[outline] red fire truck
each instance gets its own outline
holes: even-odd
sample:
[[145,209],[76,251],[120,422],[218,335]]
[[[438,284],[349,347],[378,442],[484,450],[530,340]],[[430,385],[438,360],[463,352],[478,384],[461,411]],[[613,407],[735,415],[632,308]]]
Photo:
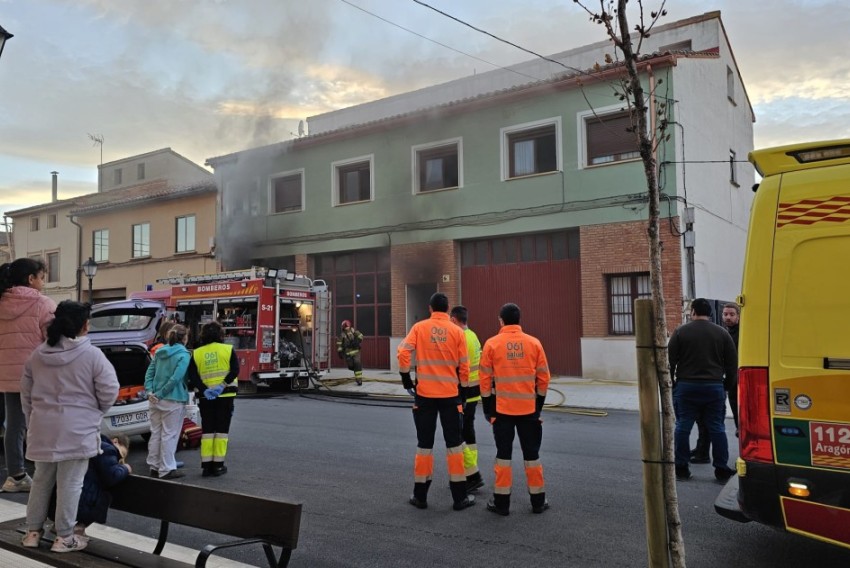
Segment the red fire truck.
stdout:
[[169,277],[156,282],[172,285],[170,296],[165,302],[190,329],[189,347],[197,345],[201,325],[215,319],[224,327],[226,343],[233,345],[240,362],[240,390],[248,391],[288,382],[293,390],[309,387],[310,378],[316,378],[329,369],[331,296],[326,283],[282,270],[254,267],[250,269],[202,275]]

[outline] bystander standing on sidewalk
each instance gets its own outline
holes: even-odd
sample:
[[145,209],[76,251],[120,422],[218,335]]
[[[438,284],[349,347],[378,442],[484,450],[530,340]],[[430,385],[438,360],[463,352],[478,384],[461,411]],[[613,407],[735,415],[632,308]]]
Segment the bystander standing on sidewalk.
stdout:
[[676,417],[675,439],[675,465],[677,478],[681,480],[690,479],[690,436],[695,421],[701,416],[705,417],[712,448],[712,461],[715,471],[715,477],[720,481],[725,481],[735,473],[728,465],[729,453],[725,431],[726,391],[737,387],[737,353],[731,336],[726,330],[710,321],[712,311],[710,302],[702,298],[696,298],[691,304],[691,322],[684,324],[674,331],[668,343],[668,350],[671,376],[675,379],[673,394]]

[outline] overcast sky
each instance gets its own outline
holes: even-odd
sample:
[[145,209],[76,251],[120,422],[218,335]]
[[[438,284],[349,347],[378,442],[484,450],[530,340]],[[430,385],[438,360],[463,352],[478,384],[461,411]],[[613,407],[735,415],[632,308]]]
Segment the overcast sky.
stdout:
[[[0,213],[50,201],[52,170],[59,171],[59,199],[96,191],[101,148],[90,141],[88,133],[103,136],[103,163],[167,147],[202,165],[207,158],[290,138],[305,117],[495,68],[484,61],[503,66],[527,60],[530,56],[408,0],[0,0],[0,24],[13,35],[0,58]],[[666,23],[719,9],[755,113],[755,147],[850,136],[850,59],[847,55],[850,12],[845,1],[811,0],[668,0]],[[427,0],[428,4],[538,53],[550,54],[606,39],[571,0]],[[375,15],[472,56],[463,55],[381,20]],[[644,0],[645,6],[656,7],[660,2]]]

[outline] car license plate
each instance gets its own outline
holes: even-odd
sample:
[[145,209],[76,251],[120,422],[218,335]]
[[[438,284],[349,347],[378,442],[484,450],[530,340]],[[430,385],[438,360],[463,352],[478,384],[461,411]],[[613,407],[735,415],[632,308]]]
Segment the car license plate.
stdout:
[[111,418],[112,427],[131,425],[142,423],[148,421],[148,410],[140,411],[113,416]]
[[850,469],[850,424],[832,423],[810,422],[811,455],[812,465]]

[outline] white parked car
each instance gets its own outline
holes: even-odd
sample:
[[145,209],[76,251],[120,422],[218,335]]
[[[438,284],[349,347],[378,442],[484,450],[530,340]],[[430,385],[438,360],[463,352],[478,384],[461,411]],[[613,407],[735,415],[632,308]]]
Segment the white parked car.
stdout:
[[162,302],[150,300],[121,300],[92,306],[89,336],[93,344],[101,349],[115,368],[121,388],[118,400],[111,410],[105,415],[102,425],[102,434],[110,437],[120,433],[130,436],[140,435],[146,439],[150,436],[150,424],[148,414],[148,400],[143,388],[145,373],[151,361],[149,350],[156,336],[159,325],[166,318],[166,308]]

